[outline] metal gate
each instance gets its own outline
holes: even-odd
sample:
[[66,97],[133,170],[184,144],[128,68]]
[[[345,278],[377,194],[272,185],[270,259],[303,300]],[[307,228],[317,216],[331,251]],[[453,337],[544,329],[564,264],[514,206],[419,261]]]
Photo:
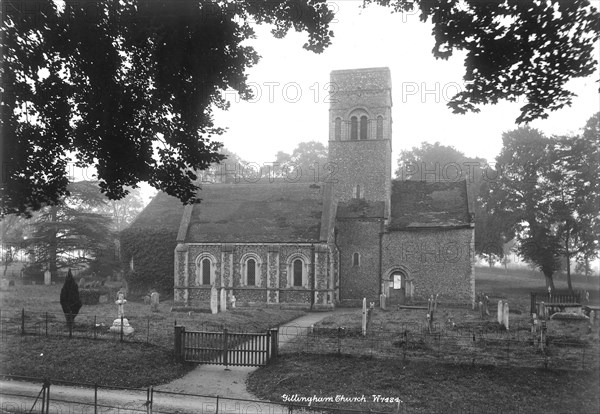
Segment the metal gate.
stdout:
[[269,329],[264,333],[231,333],[225,329],[221,332],[195,331],[186,331],[184,326],[175,326],[175,355],[177,360],[181,362],[189,362],[207,364],[216,364],[228,366],[265,366],[273,359],[277,357],[278,349],[278,329]]

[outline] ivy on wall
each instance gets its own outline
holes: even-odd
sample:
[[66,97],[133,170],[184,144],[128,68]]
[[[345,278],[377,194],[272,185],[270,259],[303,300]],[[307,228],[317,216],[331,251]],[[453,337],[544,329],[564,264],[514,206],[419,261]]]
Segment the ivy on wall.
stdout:
[[[128,269],[126,276],[129,289],[136,294],[146,293],[150,289],[154,289],[166,295],[173,295],[174,251],[176,244],[177,231],[161,228],[129,228],[121,232],[121,257],[124,269]],[[130,265],[132,256],[134,268],[131,272]]]

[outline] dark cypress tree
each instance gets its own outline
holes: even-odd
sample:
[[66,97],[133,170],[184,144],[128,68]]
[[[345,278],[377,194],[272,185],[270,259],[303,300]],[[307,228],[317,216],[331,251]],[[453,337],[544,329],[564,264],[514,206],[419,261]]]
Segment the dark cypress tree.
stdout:
[[70,332],[73,325],[74,320],[83,304],[80,299],[78,286],[73,277],[71,270],[69,269],[63,286],[61,290],[60,301],[66,320]]

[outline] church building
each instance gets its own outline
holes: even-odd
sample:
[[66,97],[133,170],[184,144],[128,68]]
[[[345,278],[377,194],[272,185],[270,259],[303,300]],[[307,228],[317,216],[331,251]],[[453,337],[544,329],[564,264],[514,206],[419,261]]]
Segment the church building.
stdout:
[[474,298],[473,251],[474,219],[469,209],[466,181],[392,181],[392,89],[390,72],[388,67],[332,71],[330,82],[336,86],[329,109],[329,139],[327,173],[313,180],[274,179],[264,176],[257,180],[221,184],[203,183],[201,191],[202,203],[183,207],[176,199],[160,192],[140,215],[139,225],[152,214],[153,205],[173,203],[172,216],[178,218],[178,231],[174,256],[173,288],[176,307],[205,308],[209,302],[211,287],[225,288],[229,296],[234,295],[238,305],[300,306],[313,309],[360,305],[363,298],[378,303],[380,294],[385,294],[392,305],[423,300],[438,293],[440,301],[470,303]]

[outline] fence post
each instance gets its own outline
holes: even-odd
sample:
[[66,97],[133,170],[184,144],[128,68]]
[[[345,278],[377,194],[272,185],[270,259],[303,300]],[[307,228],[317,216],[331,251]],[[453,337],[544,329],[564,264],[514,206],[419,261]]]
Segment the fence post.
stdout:
[[215,414],[218,414],[219,412],[219,397],[217,394],[216,399],[216,409]]
[[272,358],[275,359],[278,357],[278,347],[279,343],[278,340],[278,329],[272,329],[271,331],[272,351]]
[[510,336],[507,341],[507,365],[510,365]]
[[153,388],[152,386],[147,389],[147,395],[146,408],[147,414],[151,414],[153,409],[152,407],[153,403]]
[[46,389],[45,398],[46,399],[45,404],[46,404],[45,413],[48,414],[49,412],[50,391],[50,382],[47,378],[44,383]]
[[184,327],[175,325],[174,330],[174,346],[175,358],[177,362],[183,362],[182,348],[183,348],[182,344],[183,340],[183,333],[185,332]]
[[536,293],[532,292],[530,294],[530,314],[537,313],[536,304]]
[[98,316],[94,315],[94,339],[97,339],[97,317]]
[[45,315],[45,334],[47,338],[48,335],[48,312],[46,312]]
[[25,312],[24,308],[22,308],[21,329],[21,334],[24,335],[25,333]]
[[225,327],[223,330],[223,360],[225,367],[226,370],[228,366],[228,331]]
[[338,348],[337,352],[339,356],[341,353],[341,327],[338,327],[337,331],[338,335],[337,334],[338,342]]
[[150,318],[148,315],[147,326],[147,343],[149,343],[149,339],[150,325]]
[[120,341],[123,342],[123,337],[124,319],[123,315],[121,315],[121,319],[120,336]]
[[94,414],[97,414],[97,409],[98,395],[98,386],[96,382],[94,385]]

